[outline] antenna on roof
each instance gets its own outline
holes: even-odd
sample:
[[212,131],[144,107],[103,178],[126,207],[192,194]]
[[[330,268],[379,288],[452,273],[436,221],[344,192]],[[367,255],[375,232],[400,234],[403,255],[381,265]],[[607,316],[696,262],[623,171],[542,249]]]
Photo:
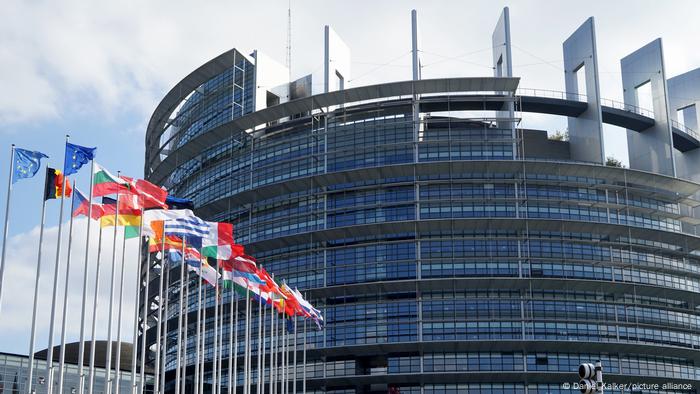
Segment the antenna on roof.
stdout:
[[291,25],[292,21],[291,16],[291,0],[288,0],[288,15],[287,38],[287,43],[286,50],[287,48],[286,59],[286,67],[288,68],[289,78],[290,83],[292,76],[291,67]]

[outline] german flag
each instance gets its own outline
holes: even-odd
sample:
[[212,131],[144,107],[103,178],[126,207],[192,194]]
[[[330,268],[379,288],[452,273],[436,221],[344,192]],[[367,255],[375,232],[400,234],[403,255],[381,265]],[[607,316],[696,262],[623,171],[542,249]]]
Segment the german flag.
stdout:
[[65,197],[70,197],[72,193],[72,189],[69,182],[66,177],[65,183],[66,189],[64,194],[62,188],[63,186],[64,176],[61,171],[51,168],[47,167],[46,177],[45,181],[44,200],[55,199]]

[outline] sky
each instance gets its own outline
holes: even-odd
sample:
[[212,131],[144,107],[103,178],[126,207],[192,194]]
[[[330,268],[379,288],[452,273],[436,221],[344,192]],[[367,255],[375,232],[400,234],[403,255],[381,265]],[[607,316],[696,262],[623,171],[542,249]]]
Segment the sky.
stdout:
[[[220,1],[194,2],[168,0],[140,1],[41,1],[3,0],[0,26],[0,110],[0,203],[5,204],[9,153],[11,144],[49,154],[48,165],[61,167],[65,135],[74,143],[97,147],[97,162],[111,170],[137,177],[143,176],[144,134],[151,113],[164,94],[183,77],[208,60],[234,47],[247,54],[256,48],[284,64],[287,44],[287,1]],[[682,15],[700,15],[700,2],[694,1],[430,1],[371,0],[333,1],[292,0],[292,74],[294,78],[320,71],[323,55],[323,25],[331,25],[352,51],[351,87],[410,78],[410,9],[418,10],[424,78],[491,75],[491,33],[504,5],[510,7],[514,75],[521,77],[520,87],[565,90],[561,44],[589,16],[595,16],[602,97],[622,101],[619,59],[660,36],[663,40],[667,78],[700,67],[700,51],[696,51],[700,24],[690,23]],[[0,352],[27,354],[40,219],[42,182],[40,177],[15,183],[12,195],[7,263],[0,316]],[[40,307],[36,350],[46,348],[58,225],[58,200],[47,204],[39,299]],[[75,222],[69,283],[67,339],[69,343],[78,339],[86,233],[85,219]],[[105,230],[101,260],[98,337],[106,339],[113,233]],[[135,267],[137,246],[133,240],[126,243],[124,315],[133,316]],[[606,128],[606,154],[627,161],[625,130]],[[523,128],[566,129],[566,119],[531,114],[523,118]],[[88,266],[89,294],[93,292],[97,233],[94,225]],[[65,277],[68,223],[64,223],[61,278]],[[90,172],[86,167],[76,178],[78,189],[87,190]],[[127,318],[121,332],[124,340],[131,341],[134,318]],[[121,242],[117,240],[116,268],[121,267]],[[63,297],[63,282],[57,294]]]

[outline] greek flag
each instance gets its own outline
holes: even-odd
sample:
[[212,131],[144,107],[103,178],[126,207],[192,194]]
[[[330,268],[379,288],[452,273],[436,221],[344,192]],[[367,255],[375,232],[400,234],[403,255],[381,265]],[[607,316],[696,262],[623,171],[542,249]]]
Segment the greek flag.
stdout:
[[164,233],[167,235],[171,235],[179,237],[185,240],[189,246],[196,248],[201,248],[202,238],[208,236],[209,232],[209,224],[196,216],[191,216],[189,217],[183,217],[167,220],[164,223]]

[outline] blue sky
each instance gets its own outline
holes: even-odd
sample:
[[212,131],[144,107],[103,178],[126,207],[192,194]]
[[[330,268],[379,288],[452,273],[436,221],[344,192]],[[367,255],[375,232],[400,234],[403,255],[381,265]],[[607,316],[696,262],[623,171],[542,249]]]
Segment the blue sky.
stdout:
[[[5,89],[0,99],[0,200],[4,205],[9,147],[12,142],[23,148],[40,150],[50,156],[49,163],[61,167],[64,135],[68,133],[74,143],[98,147],[97,161],[111,170],[138,177],[143,175],[143,141],[145,126],[160,98],[184,75],[211,58],[235,46],[245,52],[258,49],[284,63],[287,25],[287,1],[246,2],[236,1],[216,1],[197,3],[178,1],[33,1],[7,0],[0,16],[0,85]],[[602,97],[622,100],[618,60],[657,37],[663,37],[668,77],[700,66],[700,53],[696,49],[700,25],[679,20],[681,15],[700,15],[700,3],[692,1],[659,2],[655,1],[598,1],[576,2],[550,1],[369,1],[338,2],[292,1],[292,71],[294,78],[321,69],[323,24],[331,24],[352,50],[353,86],[410,78],[410,9],[418,9],[424,63],[423,78],[491,75],[490,43],[492,30],[504,4],[511,8],[514,70],[523,87],[563,90],[561,42],[589,16],[596,16]],[[0,350],[26,354],[31,295],[42,184],[40,178],[16,183],[12,203],[10,257],[0,322]],[[625,131],[609,130],[606,136],[607,153],[626,161]],[[49,238],[46,242],[41,303],[48,306],[48,287],[56,247]],[[566,121],[534,116],[524,119],[523,127],[565,128]],[[52,201],[47,211],[48,237],[55,236],[58,202]],[[71,279],[78,289],[82,267],[76,266]],[[79,188],[87,189],[87,168],[78,177]],[[38,335],[38,350],[46,346],[46,329]],[[78,263],[82,266],[82,245],[77,248]],[[75,339],[75,324],[69,328],[69,339]],[[71,293],[71,309],[80,301]],[[84,231],[82,221],[77,230]]]

